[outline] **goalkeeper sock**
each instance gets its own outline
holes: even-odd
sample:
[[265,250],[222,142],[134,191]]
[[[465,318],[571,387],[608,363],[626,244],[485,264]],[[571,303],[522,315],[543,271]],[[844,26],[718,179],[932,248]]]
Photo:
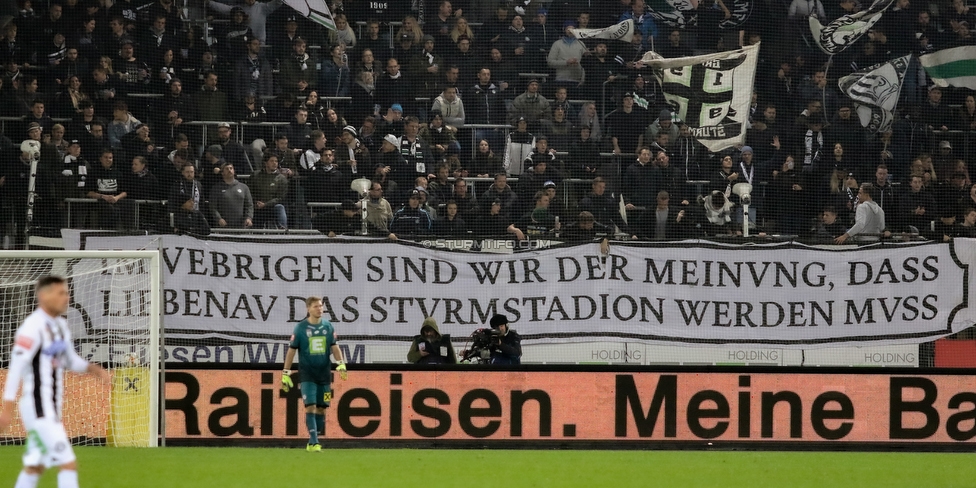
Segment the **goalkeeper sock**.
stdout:
[[58,488],[79,488],[78,479],[78,472],[75,470],[65,470],[61,469],[58,474]]
[[318,435],[325,436],[325,418],[324,414],[315,414],[315,420],[316,422]]
[[37,474],[30,474],[23,470],[19,474],[14,488],[36,488],[38,484],[40,476]]
[[318,432],[314,413],[306,413],[306,423],[309,433],[310,437],[309,444],[318,444]]

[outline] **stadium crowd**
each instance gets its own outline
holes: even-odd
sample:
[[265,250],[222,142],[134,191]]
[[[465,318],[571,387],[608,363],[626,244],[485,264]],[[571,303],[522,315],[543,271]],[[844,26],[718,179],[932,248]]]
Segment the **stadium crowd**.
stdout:
[[[337,30],[326,30],[277,0],[178,4],[171,0],[56,0],[49,2],[19,1],[0,12],[0,110],[3,132],[0,142],[0,232],[21,240],[26,226],[37,234],[67,227],[207,234],[211,228],[317,229],[329,235],[362,232],[394,238],[405,235],[562,236],[588,240],[617,228],[626,235],[649,240],[736,233],[737,201],[733,184],[754,184],[751,221],[765,232],[834,238],[843,235],[855,222],[860,185],[868,183],[889,232],[911,231],[936,240],[976,235],[976,190],[968,170],[976,127],[976,99],[970,90],[936,87],[915,62],[906,77],[894,124],[889,131],[872,135],[861,125],[854,104],[836,88],[838,77],[895,57],[975,44],[971,30],[976,14],[963,0],[897,1],[866,36],[830,59],[811,40],[808,15],[827,21],[868,7],[853,0],[701,0],[679,20],[650,10],[643,0],[481,0],[331,0]],[[715,153],[707,150],[667,104],[651,70],[637,63],[648,49],[675,58],[757,44],[761,45],[745,145]],[[569,29],[605,27],[633,18],[637,30],[632,42],[573,38]],[[38,163],[34,195],[28,190],[32,162]],[[135,201],[167,201],[164,206]]]

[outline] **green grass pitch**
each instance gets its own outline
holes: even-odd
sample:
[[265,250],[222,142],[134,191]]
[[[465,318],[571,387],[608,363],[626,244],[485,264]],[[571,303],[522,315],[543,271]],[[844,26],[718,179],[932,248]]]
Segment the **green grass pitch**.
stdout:
[[[976,487],[976,453],[897,453],[705,451],[581,451],[346,449],[307,453],[302,449],[244,448],[176,448],[142,449],[83,447],[76,450],[79,460],[81,486],[88,488],[141,487],[220,488],[311,486],[355,488],[368,487],[502,486],[507,487],[754,487],[885,487]],[[12,486],[20,467],[21,447],[0,447],[0,486]],[[41,487],[56,487],[56,477],[51,473],[42,478]]]

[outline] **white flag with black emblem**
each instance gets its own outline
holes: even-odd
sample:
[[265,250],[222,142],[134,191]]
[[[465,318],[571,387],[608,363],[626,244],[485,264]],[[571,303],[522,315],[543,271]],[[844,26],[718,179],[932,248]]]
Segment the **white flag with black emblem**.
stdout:
[[904,78],[907,71],[911,55],[907,55],[848,75],[840,79],[838,84],[841,91],[854,101],[857,113],[862,126],[872,133],[884,132],[889,129],[894,119],[894,111],[898,102]]
[[604,28],[586,28],[582,29],[578,28],[571,29],[572,34],[578,39],[587,39],[591,38],[615,40],[620,40],[626,42],[632,42],[635,26],[633,19],[627,19],[617,24]]
[[892,4],[894,0],[875,0],[868,9],[842,16],[824,26],[814,15],[809,18],[809,23],[814,40],[822,51],[829,55],[840,53],[848,47],[852,45],[871,29],[881,18],[884,11]]
[[652,68],[671,112],[688,124],[694,137],[712,152],[744,144],[758,56],[759,44],[737,50],[699,56],[676,58],[662,58],[654,52],[645,53],[641,63]]

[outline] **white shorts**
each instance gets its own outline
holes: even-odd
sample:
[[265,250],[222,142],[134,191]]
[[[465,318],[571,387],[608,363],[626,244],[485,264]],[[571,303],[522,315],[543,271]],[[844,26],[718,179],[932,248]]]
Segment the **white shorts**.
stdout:
[[33,420],[25,419],[24,424],[27,432],[26,443],[26,449],[23,459],[24,466],[42,466],[49,468],[74,462],[76,458],[62,423],[46,418]]

